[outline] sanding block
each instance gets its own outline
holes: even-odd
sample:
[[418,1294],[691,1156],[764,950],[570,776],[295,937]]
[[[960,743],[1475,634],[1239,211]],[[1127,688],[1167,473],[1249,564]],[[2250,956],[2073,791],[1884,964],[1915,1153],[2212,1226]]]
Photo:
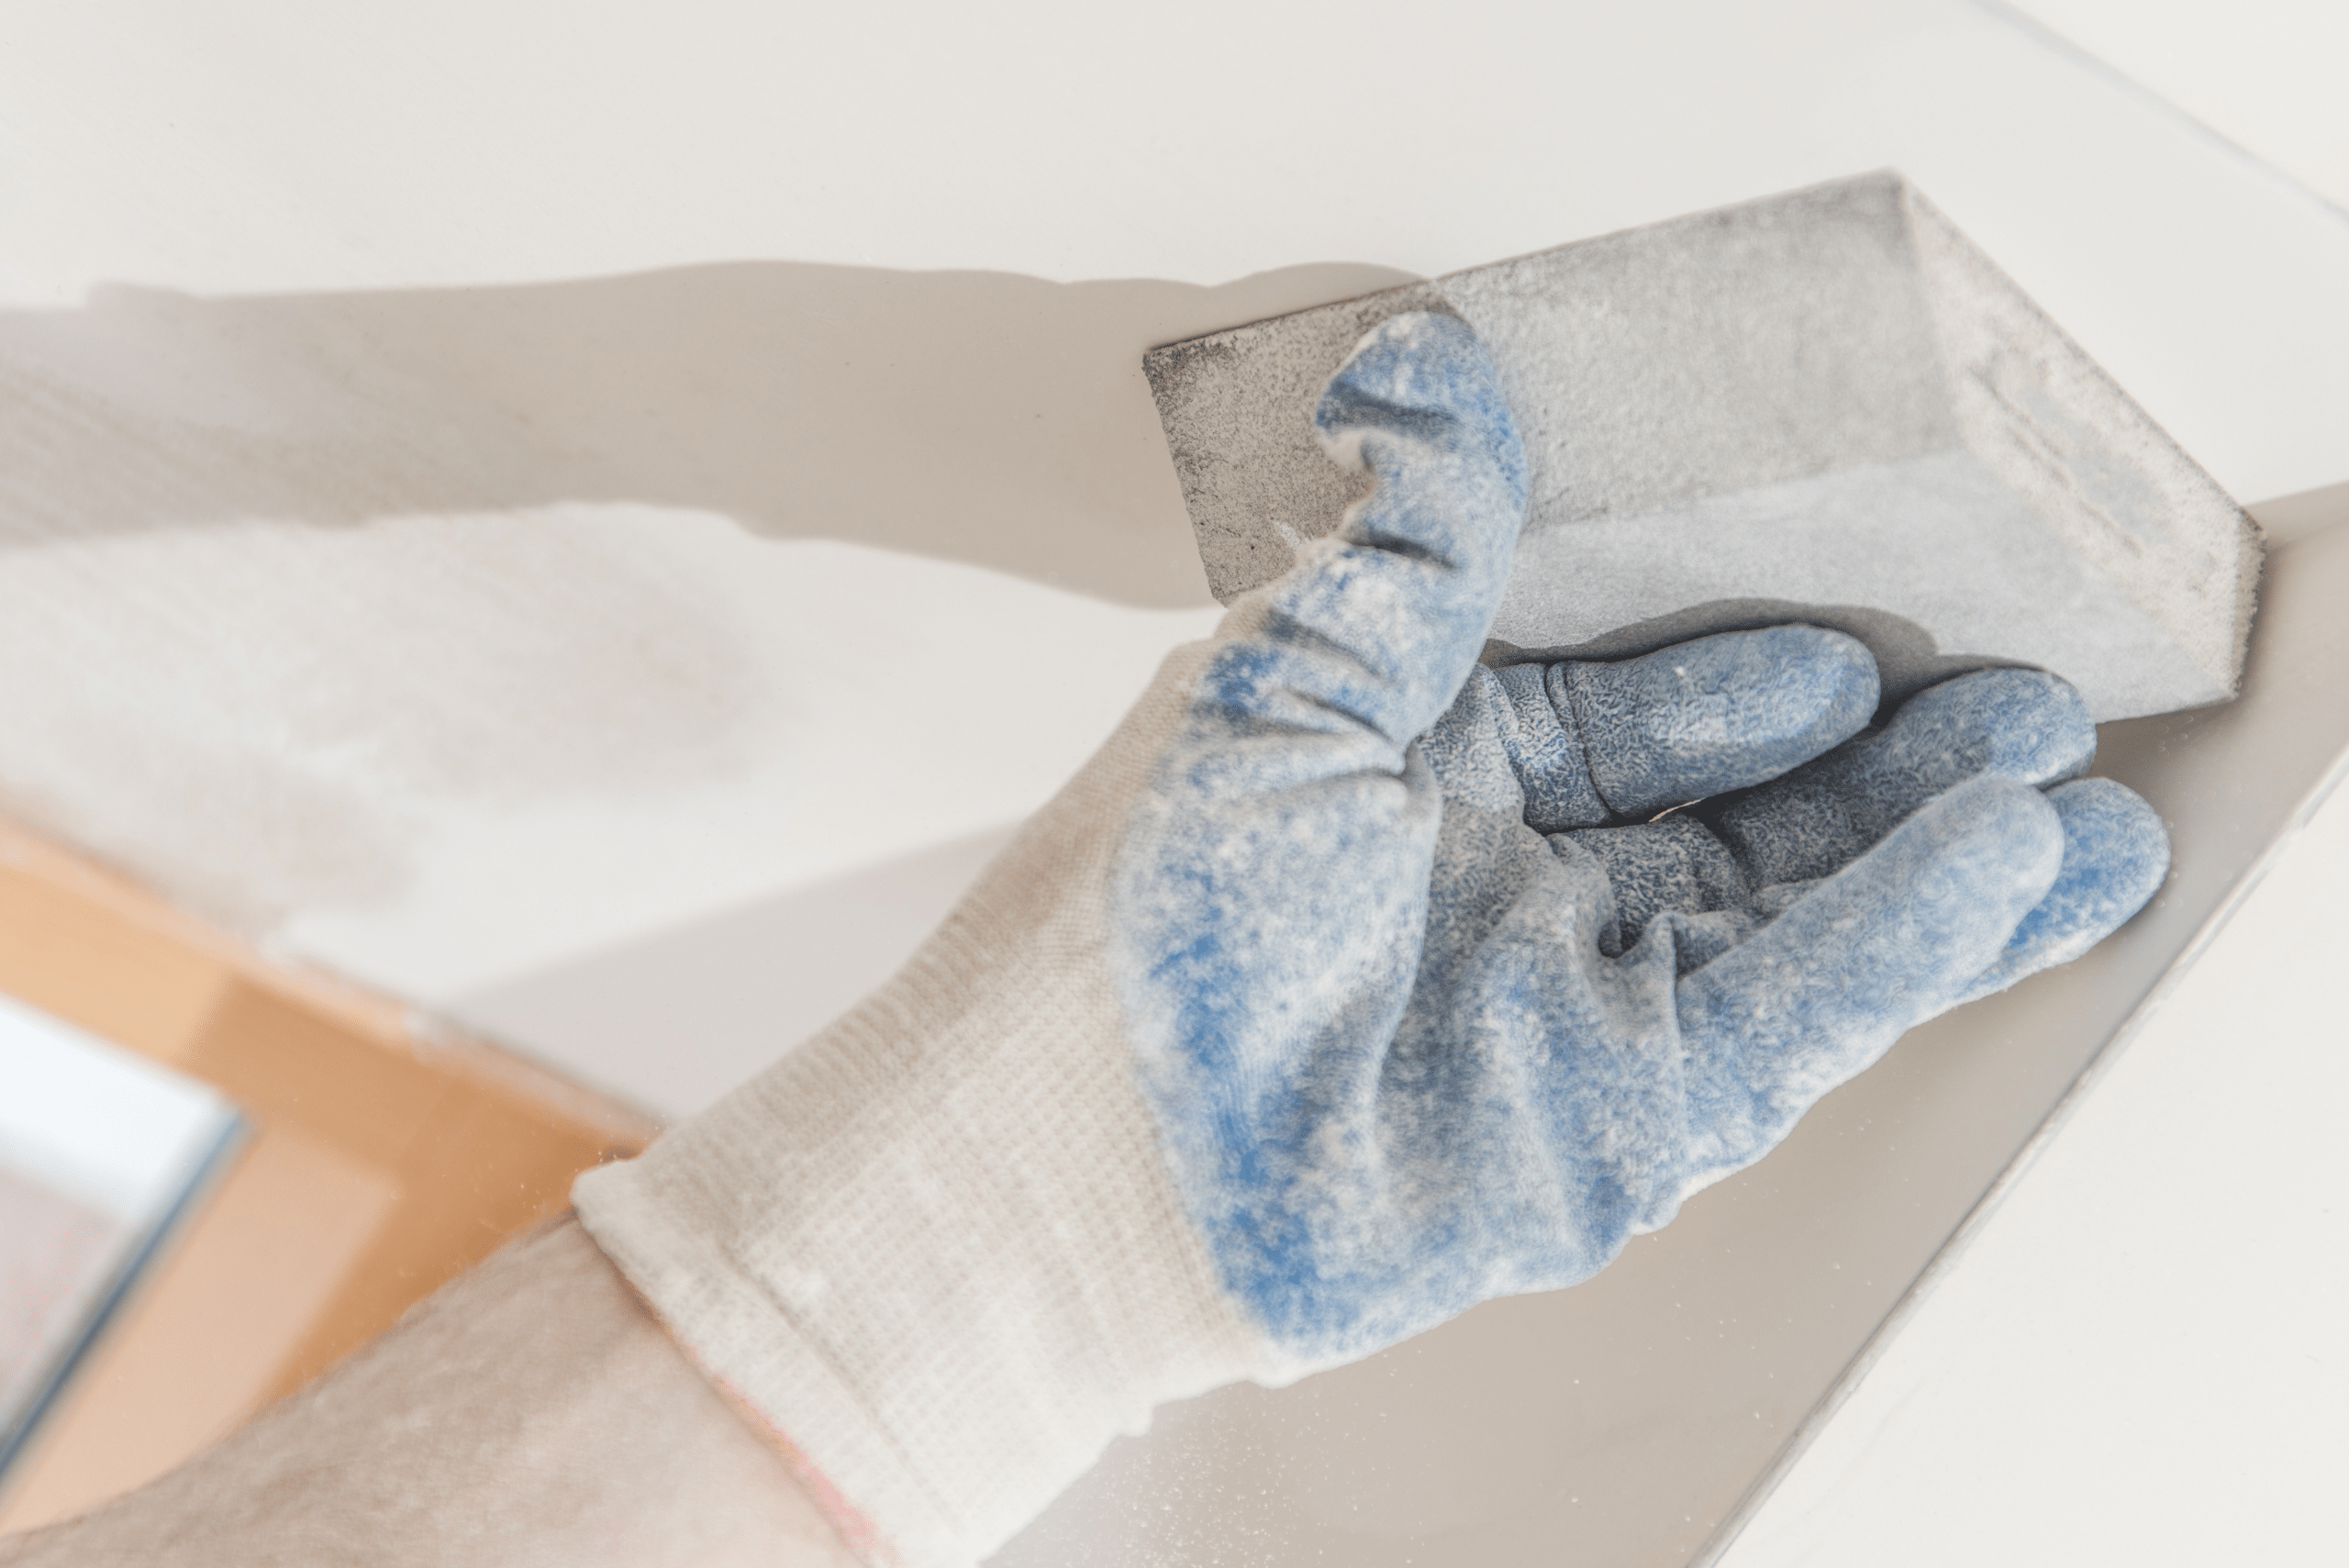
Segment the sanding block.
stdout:
[[1835,627],[1869,643],[1891,703],[1953,673],[2000,663],[2045,667],[2076,684],[2099,722],[2229,700],[2241,671],[2262,551],[2256,525],[2022,291],[1897,172],[1881,172],[1573,244],[1160,347],[1144,361],[1213,592],[1226,602],[1282,573],[1300,541],[1330,531],[1367,483],[1319,451],[1309,419],[1320,385],[1370,326],[1406,310],[1449,310],[1472,323],[1495,353],[1531,464],[1529,519],[1486,660],[1625,657],[1700,634],[1793,620]]

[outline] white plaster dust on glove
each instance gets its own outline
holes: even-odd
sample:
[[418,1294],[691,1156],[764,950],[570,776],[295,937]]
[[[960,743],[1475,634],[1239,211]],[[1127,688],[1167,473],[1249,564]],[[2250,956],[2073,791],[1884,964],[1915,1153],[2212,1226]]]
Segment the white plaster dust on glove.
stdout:
[[[574,1191],[584,1223],[708,1373],[778,1430],[861,1552],[926,1567],[970,1562],[1009,1537],[1155,1404],[1247,1376],[1276,1384],[1367,1351],[1493,1295],[1582,1279],[1701,1184],[1759,1157],[1810,1103],[1925,1017],[2077,951],[2132,914],[2162,876],[2166,844],[2143,804],[2099,780],[2040,790],[2084,766],[2093,733],[2061,682],[2003,671],[1945,684],[1869,732],[1876,673],[1857,643],[1809,627],[1715,637],[1619,665],[1477,668],[1524,511],[1524,462],[1487,357],[1461,322],[1410,315],[1375,328],[1332,380],[1315,416],[1326,445],[1377,479],[1337,537],[1305,546],[1292,573],[1236,606],[1212,642],[1178,652],[1104,750],[1017,840],[902,973],[836,1024],[635,1160],[588,1173]],[[1723,794],[1700,811],[1627,825],[1669,804]]]

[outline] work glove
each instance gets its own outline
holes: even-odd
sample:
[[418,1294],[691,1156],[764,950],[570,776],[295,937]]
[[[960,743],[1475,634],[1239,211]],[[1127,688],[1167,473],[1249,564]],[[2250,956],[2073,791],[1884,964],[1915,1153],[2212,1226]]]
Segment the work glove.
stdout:
[[1926,1018],[2081,951],[2136,911],[2166,872],[2166,837],[2142,800],[2084,771],[2095,736],[2076,693],[2044,673],[1988,669],[1930,688],[1873,728],[1878,682],[1863,646],[1800,625],[1712,637],[1623,662],[1478,666],[1525,511],[1526,462],[1487,354],[1460,320],[1421,313],[1375,328],[1329,383],[1314,418],[1327,450],[1375,480],[1336,536],[1304,545],[1290,573],[1235,606],[1211,641],[1177,652],[1101,753],[1022,832],[899,976],[815,1039],[633,1161],[588,1173],[574,1190],[581,1219],[707,1373],[771,1431],[851,1545],[874,1562],[964,1565],[1008,1538],[1157,1403],[1246,1377],[1275,1385],[1362,1355],[1496,1296],[1575,1284],[1705,1185],[1763,1157],[1809,1106]]

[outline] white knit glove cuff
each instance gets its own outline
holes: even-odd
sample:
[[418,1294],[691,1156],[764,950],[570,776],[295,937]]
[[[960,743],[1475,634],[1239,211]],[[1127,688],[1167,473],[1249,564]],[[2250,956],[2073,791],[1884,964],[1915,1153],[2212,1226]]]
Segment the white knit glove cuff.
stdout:
[[1275,1382],[1292,1374],[1231,1306],[1167,1175],[1154,1123],[1135,1086],[1101,952],[1107,868],[1130,801],[1193,683],[1200,654],[1178,653],[1110,746],[1019,838],[903,973],[823,1033],[633,1161],[586,1173],[573,1191],[582,1222],[708,1373],[766,1419],[791,1447],[852,1545],[872,1562],[941,1568],[972,1562],[1011,1536],[1095,1459],[1113,1435],[1144,1428],[1153,1405],[1251,1375]]

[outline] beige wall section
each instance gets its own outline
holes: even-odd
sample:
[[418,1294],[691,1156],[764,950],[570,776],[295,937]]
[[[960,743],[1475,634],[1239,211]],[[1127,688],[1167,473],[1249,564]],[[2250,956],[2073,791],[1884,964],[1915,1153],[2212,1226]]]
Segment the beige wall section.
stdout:
[[562,1208],[575,1172],[640,1146],[652,1129],[641,1117],[485,1048],[417,1039],[398,1008],[345,987],[275,968],[118,879],[22,831],[0,824],[0,990],[218,1087],[244,1108],[253,1129],[231,1167],[79,1373],[0,1495],[0,1531],[62,1518],[151,1478],[378,1332],[417,1299],[530,1224]]

